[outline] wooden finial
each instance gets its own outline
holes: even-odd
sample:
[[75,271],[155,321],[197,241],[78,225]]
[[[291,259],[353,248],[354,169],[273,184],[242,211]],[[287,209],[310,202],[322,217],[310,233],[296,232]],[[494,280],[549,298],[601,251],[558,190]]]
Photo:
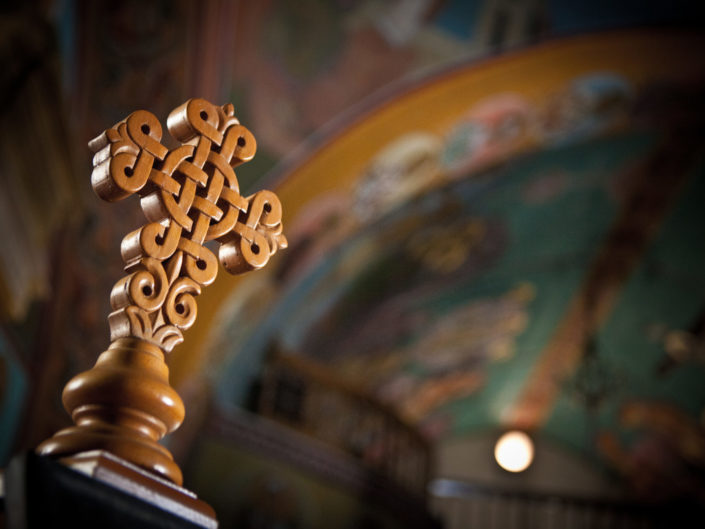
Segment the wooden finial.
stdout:
[[271,191],[260,191],[249,197],[241,197],[234,167],[253,158],[257,145],[252,133],[237,121],[231,103],[220,108],[202,99],[191,99],[170,113],[166,124],[170,133],[181,145],[169,151],[161,142],[163,128],[153,113],[138,110],[88,143],[94,153],[92,187],[102,199],[115,202],[137,193],[148,223],[123,238],[121,250],[128,274],[114,285],[110,298],[113,311],[109,316],[111,343],[92,369],[73,378],[64,388],[63,403],[76,425],[60,431],[37,448],[40,455],[69,456],[102,449],[180,485],[183,479],[169,451],[156,442],[181,424],[185,411],[179,395],[169,386],[164,354],[183,341],[183,331],[193,326],[197,313],[196,299],[203,287],[213,282],[218,272],[217,258],[203,243],[218,240],[220,262],[233,275],[264,267],[276,251],[287,246],[281,225],[282,211],[279,199]]

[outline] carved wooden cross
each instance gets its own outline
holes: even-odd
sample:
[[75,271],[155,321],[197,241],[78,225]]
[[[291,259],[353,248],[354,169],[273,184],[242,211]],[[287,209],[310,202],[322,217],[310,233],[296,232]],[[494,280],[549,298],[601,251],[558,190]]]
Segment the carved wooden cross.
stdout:
[[196,319],[195,297],[216,278],[218,265],[215,256],[203,243],[214,239],[220,242],[219,255],[221,263],[232,274],[263,267],[277,250],[287,245],[281,226],[281,205],[275,194],[269,191],[260,191],[247,198],[242,197],[233,167],[252,159],[256,149],[255,137],[235,118],[232,104],[218,107],[202,99],[191,99],[173,111],[166,120],[169,131],[182,145],[170,151],[160,143],[162,132],[160,123],[152,113],[142,110],[134,113],[90,142],[89,147],[95,152],[92,185],[98,196],[110,202],[139,193],[144,214],[150,222],[124,238],[121,251],[129,275],[115,285],[111,294],[112,312],[109,317],[112,340],[122,337],[133,336],[153,343],[167,352],[183,340],[181,331],[190,327]]
[[98,357],[95,367],[74,377],[64,388],[63,403],[76,425],[60,431],[37,448],[40,454],[54,456],[77,468],[100,465],[106,452],[180,486],[183,475],[167,449],[156,441],[179,426],[185,416],[183,401],[169,384],[164,355],[183,340],[182,331],[193,325],[197,311],[195,298],[204,286],[213,282],[218,272],[218,258],[203,244],[214,239],[219,242],[219,260],[231,274],[263,267],[278,249],[288,244],[282,233],[282,209],[278,198],[271,191],[260,191],[249,197],[241,197],[234,167],[253,158],[257,146],[253,135],[237,121],[232,104],[218,107],[202,99],[191,99],[173,111],[166,120],[169,131],[182,145],[170,150],[160,143],[163,129],[154,114],[138,110],[90,142],[94,154],[92,184],[97,194],[107,201],[117,201],[138,193],[142,208],[149,222],[123,239],[121,250],[128,274],[114,285],[110,298],[113,311],[109,316],[112,345]]

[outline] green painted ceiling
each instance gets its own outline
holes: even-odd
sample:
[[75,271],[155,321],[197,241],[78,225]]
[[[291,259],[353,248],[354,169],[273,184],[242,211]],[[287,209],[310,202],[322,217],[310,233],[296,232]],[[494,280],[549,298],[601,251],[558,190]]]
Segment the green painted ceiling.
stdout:
[[[269,276],[248,279],[232,296],[215,328],[211,359],[218,403],[224,408],[246,405],[251,385],[272,347],[311,358],[380,397],[435,440],[519,426],[633,479],[640,471],[701,484],[699,469],[705,467],[705,436],[702,423],[705,406],[705,275],[701,272],[705,259],[705,166],[702,116],[696,104],[689,115],[673,103],[680,95],[697,93],[699,84],[628,83],[612,72],[598,72],[577,77],[558,110],[559,120],[549,125],[530,110],[518,97],[503,95],[475,107],[444,133],[438,146],[433,136],[411,131],[379,151],[348,189],[303,202],[302,214],[289,224],[292,244]],[[527,121],[507,135],[490,140],[472,140],[488,126],[492,134],[517,115]],[[325,147],[303,162],[304,174],[323,187],[315,160],[325,158]],[[539,122],[546,129],[528,149],[515,139]],[[423,178],[424,155],[433,158],[446,178]],[[284,195],[304,178],[294,168],[283,182]],[[345,133],[330,145],[342,156],[353,142]],[[377,126],[385,121],[383,105],[368,117]],[[584,108],[570,97],[595,97]],[[367,122],[361,119],[348,130],[362,130]],[[401,97],[390,105],[414,105]]]
[[[619,386],[610,388],[596,410],[585,405],[568,375],[555,372],[555,381],[561,388],[545,425],[546,432],[584,450],[593,442],[586,429],[596,420],[600,428],[616,428],[619,406],[628,400],[656,399],[683,408],[696,417],[705,403],[703,370],[689,361],[661,375],[657,370],[665,355],[663,337],[669,330],[688,329],[704,306],[705,279],[695,264],[705,262],[705,250],[698,244],[705,232],[705,210],[699,206],[705,196],[705,165],[693,156],[681,166],[682,174],[649,178],[653,156],[679,156],[658,136],[637,131],[531,154],[443,188],[405,204],[337,246],[306,276],[287,288],[270,314],[237,355],[234,370],[249,356],[261,355],[269,341],[324,362],[400,407],[409,417],[449,433],[461,433],[508,422],[521,393],[581,287],[594,289],[587,298],[603,296],[605,289],[616,288],[614,307],[596,329],[597,355]],[[652,239],[632,251],[638,253],[625,281],[615,286],[588,279],[616,223],[644,182],[658,186],[660,180],[668,190],[678,182],[674,204],[669,203]],[[229,372],[223,396],[237,401],[239,397]],[[620,268],[620,254],[606,258],[607,266]],[[638,232],[621,244],[639,246]]]

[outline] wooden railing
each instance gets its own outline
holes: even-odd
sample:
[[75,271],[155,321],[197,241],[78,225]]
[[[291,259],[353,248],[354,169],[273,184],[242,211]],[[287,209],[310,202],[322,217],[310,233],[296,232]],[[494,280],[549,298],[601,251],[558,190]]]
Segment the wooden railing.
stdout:
[[350,383],[323,366],[300,356],[278,352],[272,356],[264,372],[259,402],[259,413],[337,448],[356,458],[368,467],[384,475],[413,495],[425,497],[431,469],[431,453],[429,443],[415,428],[402,420],[390,407],[386,406],[364,390]]

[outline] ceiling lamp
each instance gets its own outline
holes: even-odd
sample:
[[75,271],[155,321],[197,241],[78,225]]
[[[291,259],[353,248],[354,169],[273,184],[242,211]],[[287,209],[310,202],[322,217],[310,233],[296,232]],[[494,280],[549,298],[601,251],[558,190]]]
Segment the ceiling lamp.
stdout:
[[534,457],[534,446],[532,440],[526,433],[519,431],[509,431],[502,435],[496,443],[494,451],[495,458],[500,467],[510,472],[522,472],[530,466]]

